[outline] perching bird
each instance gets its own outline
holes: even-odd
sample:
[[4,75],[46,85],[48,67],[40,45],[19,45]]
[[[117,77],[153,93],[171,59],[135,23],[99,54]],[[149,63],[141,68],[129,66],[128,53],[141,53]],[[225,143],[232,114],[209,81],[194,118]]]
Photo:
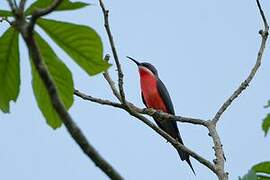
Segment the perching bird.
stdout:
[[[174,115],[175,115],[174,108],[171,99],[167,90],[165,86],[159,78],[158,73],[155,67],[149,63],[140,63],[134,59],[130,57],[126,56],[132,61],[137,64],[139,71],[140,76],[141,94],[143,102],[147,108],[151,108],[168,113]],[[183,141],[180,135],[177,125],[175,121],[161,121],[156,118],[154,118],[155,121],[157,125],[171,136],[176,139],[183,145]],[[186,152],[179,150],[178,149],[178,153],[182,161],[186,161],[192,170],[195,175],[195,172],[190,161],[189,156]]]

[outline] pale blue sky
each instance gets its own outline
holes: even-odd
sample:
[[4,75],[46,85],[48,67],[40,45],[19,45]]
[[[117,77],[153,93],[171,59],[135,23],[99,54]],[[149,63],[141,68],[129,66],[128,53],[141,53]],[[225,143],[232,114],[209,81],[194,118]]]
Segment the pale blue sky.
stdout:
[[[177,115],[196,117],[209,119],[213,116],[220,106],[247,75],[255,62],[260,41],[260,37],[257,32],[262,28],[261,20],[254,0],[247,1],[243,0],[173,1],[136,0],[138,1],[105,1],[106,6],[110,9],[110,17],[112,30],[125,75],[125,88],[128,99],[143,108],[140,96],[138,73],[135,65],[126,60],[125,56],[129,55],[141,61],[147,61],[155,65],[159,71],[160,76],[171,94]],[[64,127],[55,131],[48,127],[35,103],[31,87],[31,80],[28,55],[23,43],[21,43],[21,74],[22,78],[20,95],[16,104],[11,104],[11,114],[0,113],[0,179],[11,180],[18,180],[77,179],[84,180],[89,179],[102,180],[107,178],[81,151],[71,138]],[[120,110],[109,107],[101,106],[75,98],[74,104],[70,111],[71,115],[97,150],[128,180],[149,179],[162,180],[166,179],[175,180],[191,180],[195,179],[208,180],[216,179],[213,173],[193,159],[192,160],[197,176],[193,175],[186,163],[182,163],[174,149],[163,139],[144,124]],[[248,89],[238,98],[226,112],[219,123],[218,128],[227,158],[226,168],[230,173],[230,178],[235,179],[246,172],[254,164],[270,158],[269,136],[265,138],[261,129],[262,119],[270,110],[262,108],[270,98],[270,88],[269,84],[270,72],[269,52],[267,48],[261,68]],[[76,87],[86,93],[97,97],[108,98],[115,100],[102,76],[89,77],[74,63],[57,46],[53,45],[54,49],[72,70]],[[61,13],[55,13],[48,17],[89,25],[98,31],[104,42],[105,53],[110,53],[108,42],[103,26],[103,18],[97,1],[84,1],[94,3],[90,7],[77,11]],[[186,145],[210,160],[214,158],[211,140],[203,127],[185,124],[178,124]],[[263,1],[263,7],[270,18],[270,1]],[[0,34],[9,26],[4,23],[0,23]],[[8,6],[5,1],[0,1],[0,9],[4,9]],[[115,65],[109,71],[115,75]]]

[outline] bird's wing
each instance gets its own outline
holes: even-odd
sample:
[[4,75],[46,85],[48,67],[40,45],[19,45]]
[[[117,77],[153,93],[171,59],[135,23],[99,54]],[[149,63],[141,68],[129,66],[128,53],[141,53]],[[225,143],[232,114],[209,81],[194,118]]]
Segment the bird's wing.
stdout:
[[173,115],[175,115],[174,108],[169,94],[168,91],[162,81],[158,78],[157,81],[157,88],[163,101],[164,101],[166,108],[168,112],[169,113]]

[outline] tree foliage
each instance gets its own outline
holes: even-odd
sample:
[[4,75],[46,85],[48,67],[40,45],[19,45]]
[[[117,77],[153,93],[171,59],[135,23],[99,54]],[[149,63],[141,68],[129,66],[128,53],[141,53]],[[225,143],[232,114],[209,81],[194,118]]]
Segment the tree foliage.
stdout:
[[[67,22],[61,22],[56,20],[44,19],[39,19],[37,23],[49,36],[61,48],[86,72],[90,75],[95,75],[108,69],[110,66],[107,61],[103,61],[103,47],[101,39],[97,33],[90,27]],[[12,26],[0,37],[0,81],[1,85],[0,94],[0,108],[2,112],[6,113],[10,112],[10,101],[16,101],[19,95],[20,79],[19,52],[19,44],[18,33]],[[69,69],[57,55],[47,42],[36,33],[35,37],[39,50],[47,69],[57,88],[60,97],[66,108],[69,109],[73,102],[73,98],[74,86],[71,73]],[[32,64],[32,84],[35,97],[39,108],[50,126],[55,129],[61,126],[61,122],[53,107],[46,89],[35,69]],[[88,3],[80,2],[72,2],[68,0],[64,0],[55,11],[76,10],[88,6]],[[53,0],[37,0],[26,9],[25,14],[27,16],[31,15],[36,8],[45,8],[52,4]],[[0,10],[0,16],[7,17],[13,16],[13,13],[7,10]]]
[[253,166],[249,172],[244,176],[242,177],[244,178],[238,178],[241,180],[270,180],[270,161],[266,161],[268,162],[262,162]]
[[[265,118],[263,119],[262,128],[265,134],[265,137],[267,135],[270,127],[270,114],[267,114]],[[268,101],[268,103],[265,107],[265,108],[269,108],[270,106],[270,101]]]
[[10,28],[1,36],[0,41],[0,81],[1,85],[0,92],[0,108],[3,112],[8,113],[10,110],[10,101],[16,101],[18,97],[19,92],[20,80],[19,54],[18,43],[18,32],[13,29],[15,28]]

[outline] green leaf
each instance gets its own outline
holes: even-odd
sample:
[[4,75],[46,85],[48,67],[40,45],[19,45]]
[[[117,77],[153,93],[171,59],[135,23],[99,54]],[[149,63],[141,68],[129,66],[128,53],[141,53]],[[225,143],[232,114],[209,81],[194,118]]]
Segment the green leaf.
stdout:
[[257,175],[257,180],[270,180],[270,176],[261,175]]
[[240,180],[257,180],[257,176],[255,172],[252,170],[251,169],[248,173],[241,178],[238,179]]
[[270,114],[268,114],[264,119],[262,124],[262,128],[265,133],[265,137],[266,136],[269,130],[270,126]]
[[[61,4],[60,4],[56,10],[57,11],[74,10],[78,9],[83,8],[89,5],[90,4],[82,2],[76,1],[78,2],[72,2],[68,0],[63,0]],[[26,15],[30,15],[36,9],[41,8],[45,8],[49,6],[53,3],[54,0],[38,0],[31,4],[30,6],[26,11]]]
[[5,10],[0,10],[0,17],[8,17],[13,16],[13,13],[9,11]]
[[270,176],[270,161],[266,161],[268,162],[263,162],[253,166],[252,169],[257,173],[262,173],[269,174]]
[[[39,47],[40,53],[44,63],[57,89],[58,94],[63,103],[68,110],[73,103],[73,95],[74,89],[72,75],[68,68],[66,66],[57,56],[48,44],[36,33],[35,35],[35,39]],[[32,84],[37,103],[41,111],[46,119],[48,124],[54,129],[60,127],[62,122],[52,105],[48,92],[44,84],[35,68],[32,62],[32,76],[33,74]]]
[[102,42],[100,38],[96,32],[91,28],[86,26],[73,24],[69,23],[46,19],[39,19],[37,23],[68,55],[90,75],[94,75],[99,73],[109,68],[110,64],[103,60],[103,49]]
[[10,101],[16,101],[19,93],[20,83],[20,75],[19,58],[18,37],[18,33],[14,28],[10,27],[0,38],[0,108],[3,112],[8,113],[10,108],[9,109],[9,105]]

